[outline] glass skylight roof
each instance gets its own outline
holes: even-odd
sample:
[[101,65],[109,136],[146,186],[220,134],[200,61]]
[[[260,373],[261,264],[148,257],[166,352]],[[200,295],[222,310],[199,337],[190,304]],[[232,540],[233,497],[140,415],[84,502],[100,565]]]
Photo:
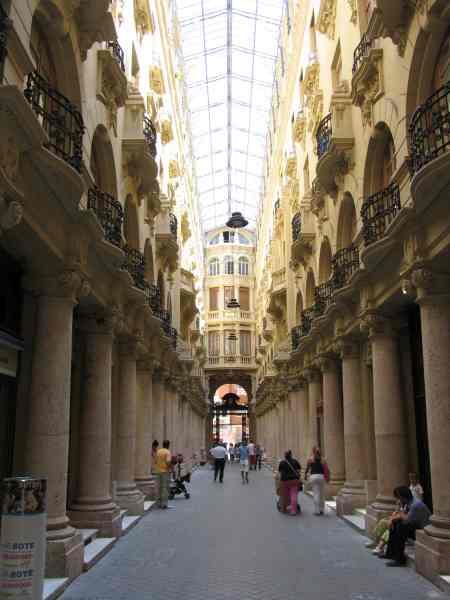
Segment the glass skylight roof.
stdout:
[[280,26],[284,2],[280,0],[176,0],[177,16],[181,35],[185,80],[192,136],[193,156],[202,225],[205,231],[224,224],[233,211],[241,211],[249,221],[250,226],[254,226],[260,201],[267,134],[269,123],[275,67],[278,50]]

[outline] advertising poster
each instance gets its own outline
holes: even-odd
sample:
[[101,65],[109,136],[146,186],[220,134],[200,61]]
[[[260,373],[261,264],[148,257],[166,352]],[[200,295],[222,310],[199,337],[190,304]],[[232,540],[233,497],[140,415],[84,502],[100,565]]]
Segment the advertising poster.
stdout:
[[47,480],[25,477],[7,479],[3,481],[0,495],[2,512],[1,517],[2,521],[0,555],[0,599],[31,600],[42,600],[46,549],[46,502]]

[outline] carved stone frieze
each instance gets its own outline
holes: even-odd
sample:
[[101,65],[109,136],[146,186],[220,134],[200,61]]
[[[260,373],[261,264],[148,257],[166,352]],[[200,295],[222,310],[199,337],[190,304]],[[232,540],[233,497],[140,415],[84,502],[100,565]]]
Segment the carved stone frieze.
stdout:
[[351,13],[351,15],[350,19],[353,24],[356,24],[358,15],[357,6],[357,0],[347,0]]
[[78,26],[78,36],[81,56],[84,61],[87,57],[87,53],[94,43],[98,42],[115,40],[117,36],[112,15],[109,10],[110,0],[96,0],[93,2],[90,0],[66,0],[66,4],[69,3],[71,11]]
[[161,141],[163,145],[170,143],[174,138],[172,123],[170,119],[165,119],[167,120],[163,120],[160,124],[161,134]]
[[155,65],[150,67],[149,77],[150,79],[150,87],[156,94],[160,95],[164,95],[166,90],[165,89],[165,85],[162,70],[159,66]]
[[383,71],[382,65],[383,49],[375,49],[371,48],[352,78],[352,100],[353,104],[360,107],[362,115],[363,126],[373,126],[373,106],[384,94]]
[[148,33],[154,33],[155,27],[153,16],[149,9],[149,4],[147,0],[134,0],[134,12],[136,27],[141,36],[142,36]]
[[291,154],[288,158],[286,164],[286,168],[285,172],[287,177],[291,179],[292,179],[296,178],[297,174],[297,157],[295,154]]
[[169,178],[176,178],[180,176],[180,169],[177,161],[173,159],[169,161]]
[[303,112],[298,114],[294,122],[293,127],[293,135],[295,143],[303,144],[305,143],[307,122]]
[[317,19],[317,27],[319,31],[323,34],[327,35],[330,39],[334,39],[335,32],[336,12],[337,0],[321,0],[319,13]]
[[306,68],[304,76],[302,83],[301,90],[302,94],[307,97],[314,95],[318,91],[319,87],[320,79],[320,66],[318,61],[315,56],[310,62]]
[[316,143],[316,135],[318,127],[323,117],[323,91],[319,91],[309,98],[308,105],[308,131],[312,132],[313,142],[315,147],[315,151],[317,154]]

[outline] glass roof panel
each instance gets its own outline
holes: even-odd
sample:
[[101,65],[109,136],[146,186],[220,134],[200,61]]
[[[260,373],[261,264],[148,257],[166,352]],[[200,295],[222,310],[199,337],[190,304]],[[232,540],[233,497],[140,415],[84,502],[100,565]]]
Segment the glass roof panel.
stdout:
[[194,169],[199,197],[199,206],[204,230],[223,225],[233,210],[240,210],[254,227],[261,196],[263,166],[273,93],[273,86],[281,19],[285,2],[281,0],[182,0],[176,0],[177,18],[181,33],[189,124],[192,137]]

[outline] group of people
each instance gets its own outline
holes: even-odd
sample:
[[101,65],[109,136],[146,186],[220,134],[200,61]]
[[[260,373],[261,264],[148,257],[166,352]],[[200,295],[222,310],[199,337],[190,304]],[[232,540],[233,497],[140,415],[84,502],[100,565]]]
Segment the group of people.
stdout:
[[[239,461],[242,480],[243,484],[249,484],[249,470],[254,470],[261,469],[263,450],[259,444],[255,444],[252,440],[248,443],[245,439],[243,442],[235,445],[230,444],[229,454],[230,458],[230,462]],[[228,457],[228,452],[225,444],[221,440],[211,448],[210,453],[214,460],[214,483],[218,478],[220,483],[223,483],[225,465]]]
[[188,469],[184,461],[184,456],[180,453],[172,455],[170,448],[170,440],[164,439],[161,448],[157,439],[152,442],[152,471],[156,480],[156,501],[159,508],[165,509],[169,508],[168,504],[170,487],[171,477],[181,485],[189,474]]
[[423,490],[415,473],[410,473],[410,486],[398,486],[393,490],[393,494],[397,501],[397,508],[388,518],[379,520],[374,531],[374,541],[367,542],[366,546],[373,549],[373,553],[382,559],[387,559],[386,565],[390,567],[403,566],[407,564],[407,557],[405,551],[405,547],[408,540],[414,540],[416,531],[425,527],[429,523],[431,512],[423,500]]
[[[288,506],[291,515],[296,515],[299,508],[298,501],[298,492],[303,489],[303,484],[301,476],[301,466],[298,460],[293,457],[291,449],[284,454],[284,459],[280,461],[276,478],[276,487],[279,498],[279,508],[281,512],[288,513]],[[314,515],[323,515],[325,508],[325,483],[329,481],[330,477],[330,471],[327,463],[323,458],[319,447],[315,446],[312,450],[311,455],[308,459],[304,477],[305,481],[309,479],[313,493],[314,507]]]

